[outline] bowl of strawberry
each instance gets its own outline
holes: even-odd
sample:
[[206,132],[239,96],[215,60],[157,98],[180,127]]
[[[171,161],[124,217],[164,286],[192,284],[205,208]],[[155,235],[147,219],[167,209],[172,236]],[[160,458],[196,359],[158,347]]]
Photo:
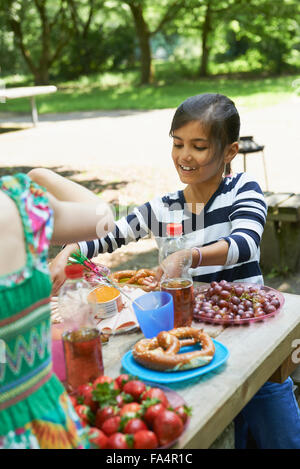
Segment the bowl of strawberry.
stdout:
[[122,374],[115,379],[108,376],[102,376],[96,379],[93,383],[89,383],[79,386],[75,393],[70,394],[71,400],[83,426],[87,427],[89,441],[93,449],[154,449],[171,448],[187,428],[191,412],[180,395],[172,390],[160,385],[153,386],[130,375]]

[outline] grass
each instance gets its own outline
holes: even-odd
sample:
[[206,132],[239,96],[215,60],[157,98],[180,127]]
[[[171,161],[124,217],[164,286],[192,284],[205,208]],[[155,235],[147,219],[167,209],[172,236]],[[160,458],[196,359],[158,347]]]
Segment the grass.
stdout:
[[[137,86],[137,72],[127,72],[125,73],[108,73],[86,77],[82,77],[76,81],[55,83],[58,87],[58,93],[37,97],[38,110],[40,114],[47,113],[58,113],[82,111],[127,109],[144,110],[170,108],[175,108],[181,102],[189,96],[200,93],[213,92],[218,92],[226,95],[233,99],[237,105],[252,109],[276,104],[290,97],[296,92],[292,84],[298,76],[293,75],[277,77],[257,78],[210,77],[206,79],[186,79],[179,77],[177,81],[167,82],[160,73],[156,84],[145,86]],[[0,105],[0,112],[29,112],[30,108],[29,98],[9,101]],[[7,77],[6,81],[7,86],[23,86],[32,84],[29,77]]]

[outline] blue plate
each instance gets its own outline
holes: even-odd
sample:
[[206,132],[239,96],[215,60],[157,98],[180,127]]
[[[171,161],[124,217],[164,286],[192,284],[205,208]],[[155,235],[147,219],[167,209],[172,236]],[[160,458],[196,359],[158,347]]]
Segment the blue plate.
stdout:
[[[126,372],[138,377],[141,379],[159,383],[175,383],[196,377],[207,373],[219,367],[224,363],[225,363],[229,356],[229,351],[224,345],[214,339],[215,349],[215,354],[213,360],[208,365],[184,371],[170,372],[162,372],[146,368],[135,361],[131,351],[127,352],[122,359],[122,365]],[[199,349],[199,345],[192,345],[194,346],[183,347],[181,352],[183,353],[193,351]]]

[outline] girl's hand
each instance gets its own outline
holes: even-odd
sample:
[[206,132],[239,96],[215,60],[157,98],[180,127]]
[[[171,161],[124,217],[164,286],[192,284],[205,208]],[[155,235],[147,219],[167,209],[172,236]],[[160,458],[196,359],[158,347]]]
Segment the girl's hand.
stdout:
[[60,289],[64,282],[65,282],[66,278],[64,270],[67,264],[69,256],[74,252],[76,252],[79,248],[78,244],[74,243],[73,244],[67,245],[54,259],[49,266],[52,282],[53,282],[52,293],[53,296],[57,296]]
[[173,253],[164,259],[158,268],[156,274],[156,280],[160,281],[163,274],[165,273],[168,278],[177,278],[181,277],[183,271],[191,267],[192,265],[192,250],[188,249],[185,249],[180,251]]

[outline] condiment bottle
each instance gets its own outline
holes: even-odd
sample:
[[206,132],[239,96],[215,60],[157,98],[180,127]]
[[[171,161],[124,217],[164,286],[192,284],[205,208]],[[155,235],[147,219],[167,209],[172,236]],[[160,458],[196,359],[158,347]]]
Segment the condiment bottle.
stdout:
[[[194,301],[193,282],[192,277],[189,272],[192,264],[192,256],[191,249],[186,249],[185,245],[185,241],[182,235],[182,227],[181,223],[169,223],[167,226],[167,237],[162,239],[159,251],[159,263],[163,270],[163,275],[161,281],[161,290],[166,291],[173,295],[174,309],[174,327],[183,327],[191,325],[193,317],[193,307]],[[177,255],[172,257],[172,253],[177,253]]]
[[62,335],[66,370],[66,385],[69,392],[75,391],[79,385],[93,381],[104,373],[102,354],[101,333],[96,327],[92,307],[87,301],[87,296],[90,289],[89,284],[83,279],[83,266],[79,264],[75,264],[66,266],[65,271],[67,279],[60,291],[58,304],[59,308],[59,313],[64,321],[64,331]]

